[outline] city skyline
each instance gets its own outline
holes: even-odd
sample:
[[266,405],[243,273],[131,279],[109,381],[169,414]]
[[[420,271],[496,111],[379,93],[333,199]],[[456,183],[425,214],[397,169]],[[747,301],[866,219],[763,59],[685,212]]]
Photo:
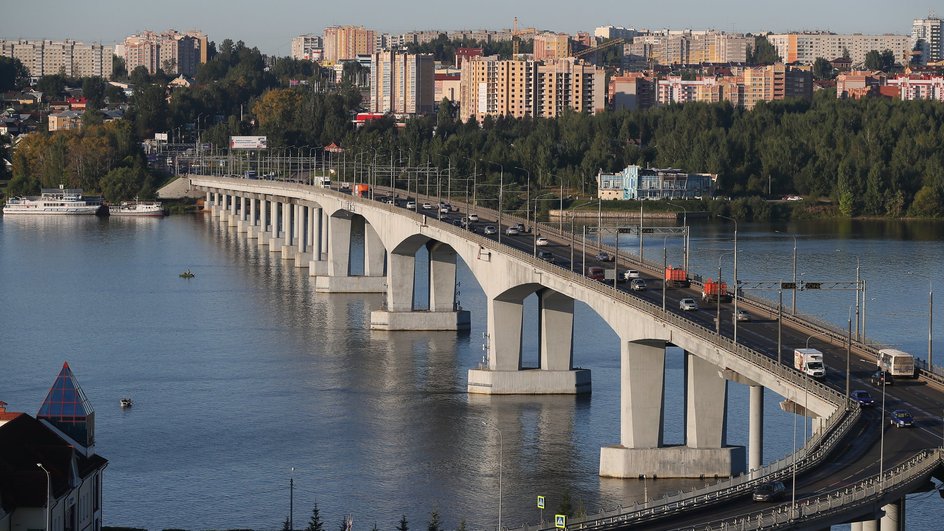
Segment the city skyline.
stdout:
[[[199,29],[217,43],[227,38],[239,40],[268,54],[283,56],[290,54],[292,37],[308,33],[320,34],[325,27],[337,24],[363,25],[378,31],[397,34],[415,30],[498,29],[510,28],[516,15],[520,26],[570,33],[607,25],[656,29],[714,29],[731,32],[777,32],[822,30],[839,33],[910,34],[912,19],[927,17],[932,6],[925,2],[905,0],[893,4],[876,0],[822,2],[796,0],[789,12],[781,13],[758,9],[757,4],[743,0],[724,0],[710,4],[689,0],[676,2],[671,13],[657,6],[630,6],[617,0],[605,0],[594,3],[591,10],[584,4],[566,4],[550,8],[545,1],[523,0],[509,8],[506,2],[481,0],[474,10],[448,10],[425,0],[410,2],[412,10],[373,0],[361,1],[361,8],[353,12],[341,5],[317,4],[296,0],[284,0],[260,10],[258,3],[211,0],[197,4],[180,0],[166,0],[160,10],[128,10],[126,4],[111,0],[104,0],[64,14],[64,4],[51,0],[36,0],[30,3],[15,3],[5,7],[0,27],[0,39],[71,39],[109,44],[121,42],[126,36],[146,30],[161,31],[171,28],[179,30]],[[847,16],[852,8],[857,17]]]

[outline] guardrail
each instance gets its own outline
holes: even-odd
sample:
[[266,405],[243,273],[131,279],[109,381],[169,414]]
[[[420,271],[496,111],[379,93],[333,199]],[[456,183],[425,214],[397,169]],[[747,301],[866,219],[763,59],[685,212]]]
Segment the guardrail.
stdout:
[[[846,403],[844,395],[752,349],[737,344],[709,329],[667,311],[659,306],[557,265],[538,259],[531,255],[445,222],[391,205],[353,196],[332,190],[318,187],[317,191],[347,203],[349,210],[356,211],[355,205],[363,204],[413,219],[422,225],[432,225],[437,229],[476,243],[483,249],[503,253],[540,270],[558,274],[571,283],[647,313],[716,347],[727,351],[797,387],[805,387],[811,394],[837,406],[820,433],[808,440],[804,448],[793,454],[752,473],[728,479],[711,486],[669,496],[628,509],[620,507],[573,523],[589,529],[634,521],[642,521],[665,517],[674,512],[712,504],[751,491],[758,483],[792,474],[795,465],[797,473],[816,466],[825,459],[838,441],[845,437],[860,416],[858,407]],[[312,186],[296,183],[268,184],[274,181],[251,181],[255,187],[272,188],[282,196],[287,188],[303,192],[309,192]],[[243,179],[210,177],[238,181]],[[520,529],[528,530],[533,528],[526,526]]]

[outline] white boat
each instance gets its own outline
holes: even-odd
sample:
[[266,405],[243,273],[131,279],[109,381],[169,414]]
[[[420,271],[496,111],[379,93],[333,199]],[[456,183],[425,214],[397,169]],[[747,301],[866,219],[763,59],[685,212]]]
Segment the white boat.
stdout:
[[128,398],[121,398],[120,401],[120,407],[122,408],[126,408],[130,407],[134,404],[133,403],[132,399]]
[[108,207],[110,216],[156,217],[162,217],[164,213],[161,202],[142,202],[137,200],[130,202],[122,202],[118,205],[111,205]]
[[82,197],[82,189],[65,189],[62,184],[58,189],[42,189],[40,198],[10,198],[3,207],[3,215],[18,215],[22,214],[41,215],[95,215],[101,207],[100,202],[88,200]]

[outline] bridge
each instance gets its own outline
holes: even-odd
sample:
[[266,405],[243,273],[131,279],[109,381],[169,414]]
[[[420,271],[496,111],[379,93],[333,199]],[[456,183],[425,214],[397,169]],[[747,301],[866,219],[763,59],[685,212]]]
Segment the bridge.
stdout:
[[[904,523],[904,494],[927,488],[942,466],[940,405],[944,395],[942,378],[922,370],[918,381],[887,388],[888,395],[912,406],[921,427],[913,430],[885,430],[885,414],[848,400],[849,386],[866,387],[859,377],[874,371],[876,350],[841,330],[793,315],[754,324],[735,341],[737,325],[728,310],[716,324],[709,312],[678,311],[680,298],[695,296],[695,287],[635,292],[585,277],[584,266],[603,265],[592,259],[577,267],[570,235],[550,225],[540,226],[541,234],[558,243],[540,260],[534,237],[504,236],[505,225],[481,220],[478,226],[492,225],[498,234],[482,234],[440,218],[439,208],[409,207],[396,189],[371,198],[306,183],[189,175],[190,186],[206,195],[205,207],[216,219],[315,277],[316,291],[332,293],[384,293],[384,308],[371,313],[371,328],[386,330],[461,330],[469,327],[469,314],[456,301],[456,266],[461,258],[483,289],[487,302],[487,362],[468,372],[468,392],[487,394],[575,394],[591,392],[591,371],[575,367],[573,356],[574,304],[579,300],[598,314],[620,338],[620,440],[600,450],[599,475],[620,478],[728,478],[705,488],[568,522],[569,528],[620,529],[629,527],[710,529],[817,528],[850,521],[855,529],[896,529]],[[812,420],[813,435],[798,453],[763,467],[763,397],[766,388],[785,398],[784,408]],[[665,350],[672,345],[685,351],[685,445],[664,445],[663,426]],[[725,439],[727,384],[730,380],[750,386],[749,447],[728,445]],[[826,356],[827,378],[817,382],[782,362],[784,345],[802,345],[812,337]],[[522,362],[523,302],[533,294],[538,298],[539,367],[525,368]],[[789,502],[761,506],[751,501],[751,493],[760,483],[783,479],[792,491]],[[414,301],[417,251],[428,250],[429,301]],[[661,279],[659,267],[619,252],[616,263]],[[777,314],[767,302],[738,294],[739,304],[758,313]],[[505,215],[506,225],[525,221]]]

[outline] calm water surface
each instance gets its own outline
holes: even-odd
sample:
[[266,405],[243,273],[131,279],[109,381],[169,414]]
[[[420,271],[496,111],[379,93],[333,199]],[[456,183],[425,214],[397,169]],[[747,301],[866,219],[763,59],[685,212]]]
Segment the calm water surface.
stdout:
[[[289,478],[294,477],[295,526],[302,527],[316,502],[329,529],[351,513],[357,528],[392,529],[404,514],[414,528],[423,526],[435,509],[448,527],[488,528],[497,525],[500,455],[504,526],[538,521],[535,496],[546,495],[549,515],[566,495],[591,513],[689,487],[699,482],[610,480],[597,477],[599,447],[619,442],[619,350],[616,335],[585,306],[577,304],[575,363],[594,372],[591,397],[478,397],[465,394],[467,370],[480,362],[485,302],[480,287],[460,265],[461,304],[473,312],[471,333],[389,333],[368,331],[369,312],[382,306],[380,295],[318,295],[308,274],[203,217],[178,216],[165,219],[0,219],[0,283],[3,287],[0,397],[13,410],[35,414],[63,361],[68,360],[97,412],[97,450],[109,460],[105,483],[104,524],[162,529],[279,528],[289,509]],[[757,280],[790,279],[793,234],[798,236],[801,279],[854,280],[856,255],[869,285],[866,326],[869,337],[926,356],[927,291],[944,262],[944,229],[940,224],[841,224],[739,227],[739,278]],[[732,247],[730,225],[693,227],[691,269],[715,277],[719,254]],[[779,410],[780,397],[767,392],[765,460],[772,461],[793,450],[792,418]],[[666,443],[682,443],[682,356],[672,351],[667,360]],[[853,292],[800,293],[799,309],[844,326]],[[934,492],[909,497],[908,524],[923,529],[944,518],[944,505]],[[729,443],[746,444],[747,389],[729,385]],[[646,258],[661,260],[663,241],[644,241]],[[536,360],[537,344],[532,332],[525,338],[525,362]],[[526,303],[527,330],[536,331],[536,302]],[[680,245],[667,240],[669,262],[681,263]],[[136,406],[122,412],[117,399],[131,395]],[[188,267],[197,275],[188,282],[177,275]],[[934,326],[938,346],[944,325],[938,316]],[[722,258],[723,276],[730,277],[730,256]],[[621,242],[628,249],[638,249],[638,241]]]

